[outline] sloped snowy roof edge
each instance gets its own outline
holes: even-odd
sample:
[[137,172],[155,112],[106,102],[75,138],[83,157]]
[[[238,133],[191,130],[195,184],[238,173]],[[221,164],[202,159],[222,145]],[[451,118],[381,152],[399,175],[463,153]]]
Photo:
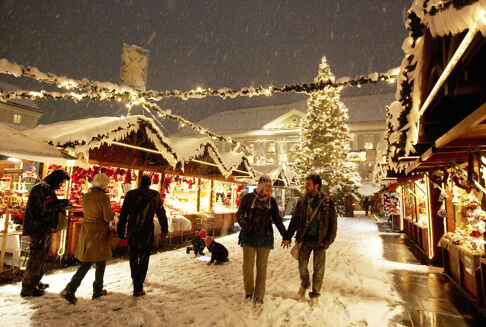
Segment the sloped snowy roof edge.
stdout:
[[120,118],[118,117],[103,117],[91,118],[69,121],[64,121],[46,125],[41,125],[26,132],[26,134],[44,141],[57,147],[60,147],[74,152],[87,154],[90,149],[96,148],[100,147],[103,143],[110,144],[113,142],[121,140],[126,137],[131,133],[145,127],[149,140],[153,143],[156,148],[173,167],[177,164],[177,157],[170,145],[169,139],[163,135],[152,119],[139,115]]

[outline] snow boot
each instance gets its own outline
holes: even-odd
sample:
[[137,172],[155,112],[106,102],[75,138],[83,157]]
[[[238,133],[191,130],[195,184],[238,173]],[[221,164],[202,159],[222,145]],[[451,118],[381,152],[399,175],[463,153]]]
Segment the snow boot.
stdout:
[[320,307],[319,297],[313,297],[311,298],[310,299],[310,304],[313,308],[317,308]]
[[103,289],[100,294],[93,294],[92,298],[93,300],[101,297],[102,296],[106,296],[108,294],[107,290]]
[[77,300],[77,299],[73,293],[70,293],[65,289],[61,291],[60,295],[67,301],[72,304],[76,304]]
[[307,289],[302,286],[300,286],[300,287],[297,294],[299,298],[305,298],[306,292]]
[[21,297],[39,297],[44,295],[45,294],[44,290],[42,290],[36,287],[32,292],[25,291],[23,288],[21,292]]
[[133,297],[142,297],[147,293],[143,290],[141,291],[135,292],[133,293]]

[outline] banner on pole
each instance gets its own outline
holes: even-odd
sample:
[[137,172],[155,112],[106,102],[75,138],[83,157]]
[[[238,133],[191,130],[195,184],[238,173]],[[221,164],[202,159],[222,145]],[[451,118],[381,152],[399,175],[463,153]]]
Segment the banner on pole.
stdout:
[[148,69],[149,54],[149,50],[144,49],[140,47],[133,45],[124,44],[123,44],[121,65],[120,74],[121,83],[128,86],[132,87],[138,90],[145,90],[146,88]]
[[399,194],[395,192],[386,192],[382,194],[384,195],[383,196],[384,212],[389,215],[400,215]]

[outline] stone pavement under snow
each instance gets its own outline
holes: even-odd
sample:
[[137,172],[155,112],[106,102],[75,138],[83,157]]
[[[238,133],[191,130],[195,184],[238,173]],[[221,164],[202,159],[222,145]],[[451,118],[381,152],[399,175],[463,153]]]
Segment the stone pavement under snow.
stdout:
[[412,325],[405,321],[400,322],[400,317],[407,317],[407,303],[395,285],[393,271],[409,271],[413,273],[437,272],[437,268],[416,264],[397,263],[384,259],[383,240],[375,222],[365,218],[340,218],[336,242],[328,249],[325,279],[320,300],[321,306],[313,309],[307,301],[300,300],[296,295],[299,285],[297,262],[289,255],[289,250],[280,248],[280,236],[276,233],[275,248],[269,257],[265,303],[260,309],[244,300],[242,273],[242,251],[237,242],[237,233],[217,239],[230,251],[230,262],[221,266],[207,266],[205,261],[197,260],[182,249],[152,255],[145,285],[147,295],[142,298],[133,298],[128,260],[108,264],[105,273],[105,287],[110,294],[98,300],[91,300],[92,283],[94,279],[94,267],[88,274],[76,294],[79,302],[75,305],[69,304],[58,295],[74,273],[72,269],[61,271],[45,276],[43,280],[51,285],[44,297],[31,299],[20,298],[20,283],[0,287],[0,326],[163,326],[291,326],[381,326]]

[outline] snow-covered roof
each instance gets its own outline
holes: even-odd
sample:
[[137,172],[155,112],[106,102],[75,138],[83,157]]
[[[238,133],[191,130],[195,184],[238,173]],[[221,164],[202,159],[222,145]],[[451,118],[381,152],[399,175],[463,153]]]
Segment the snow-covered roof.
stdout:
[[266,165],[262,166],[252,166],[255,173],[255,180],[253,181],[255,184],[260,176],[266,174],[274,181],[278,179],[282,180],[286,186],[294,186],[298,185],[298,176],[296,172],[292,168],[288,167],[288,166],[284,168],[283,166],[275,165]]
[[169,139],[163,135],[152,119],[140,115],[136,115],[122,118],[118,117],[103,117],[91,118],[69,121],[64,121],[46,125],[41,125],[26,132],[26,134],[49,143],[55,146],[78,153],[83,153],[86,155],[90,149],[99,147],[103,144],[110,144],[115,141],[119,141],[123,139],[133,132],[137,131],[144,127],[148,137],[155,147],[172,166],[176,166],[177,158],[170,145]]
[[379,189],[381,188],[373,186],[369,183],[363,183],[362,182],[361,187],[358,188],[358,192],[363,196],[371,196],[375,193],[381,190]]
[[[213,141],[208,138],[193,138],[171,137],[170,140],[170,144],[176,154],[178,160],[184,168],[184,164],[203,155],[207,151],[209,155],[225,177],[228,177],[232,172],[233,163],[230,157],[228,157],[229,162],[225,162],[219,152]],[[238,162],[241,163],[241,158]]]
[[63,153],[54,147],[38,139],[27,135],[4,124],[0,124],[1,131],[0,136],[0,154],[6,156],[25,160],[48,163],[66,166],[67,165],[73,165],[75,158],[69,156]]
[[[10,103],[19,104],[32,110],[35,111],[39,112],[41,110],[40,109],[34,101],[27,99],[13,99],[8,101],[8,103]],[[0,82],[0,89],[4,91],[10,91],[17,90],[20,88],[11,84],[1,81]]]
[[248,158],[247,157],[244,153],[238,152],[226,152],[221,154],[221,158],[225,164],[227,170],[233,172],[234,170],[238,170],[238,168],[242,165],[243,165],[248,173],[253,177],[255,173],[249,162]]
[[[292,103],[226,110],[212,115],[198,122],[198,124],[218,133],[229,133],[263,129],[266,125],[284,115],[294,110],[306,113],[307,109],[307,100],[303,100]],[[368,95],[352,97],[344,97],[340,99],[348,107],[349,123],[353,123],[373,121],[384,121],[386,118],[385,106],[389,104],[395,98],[393,93],[384,94]],[[190,129],[181,129],[178,134],[192,134],[195,132]]]
[[[414,144],[418,142],[418,124],[422,95],[420,94],[422,81],[422,70],[427,59],[423,57],[424,49],[424,33],[427,29],[434,38],[449,35],[456,35],[470,29],[477,23],[483,36],[486,35],[486,0],[451,1],[453,0],[415,0],[409,11],[406,26],[409,31],[409,35],[404,41],[402,47],[404,55],[397,81],[396,102],[391,104],[390,113],[387,122],[387,131],[390,141],[382,156],[386,158],[388,167],[396,172],[403,171],[406,165],[396,161],[398,155],[405,156],[415,152]],[[384,163],[380,164],[384,167]]]
[[267,165],[265,166],[253,166],[253,168],[256,174],[256,178],[258,179],[261,175],[267,175],[273,180],[277,180],[280,176],[283,171],[283,170],[282,166],[274,165]]
[[[297,102],[275,105],[247,108],[226,110],[212,115],[198,122],[198,124],[218,133],[227,133],[261,129],[262,127],[290,111],[295,110],[299,110],[305,112],[307,109],[307,103],[305,99]],[[192,134],[193,130],[181,130],[180,134]]]

